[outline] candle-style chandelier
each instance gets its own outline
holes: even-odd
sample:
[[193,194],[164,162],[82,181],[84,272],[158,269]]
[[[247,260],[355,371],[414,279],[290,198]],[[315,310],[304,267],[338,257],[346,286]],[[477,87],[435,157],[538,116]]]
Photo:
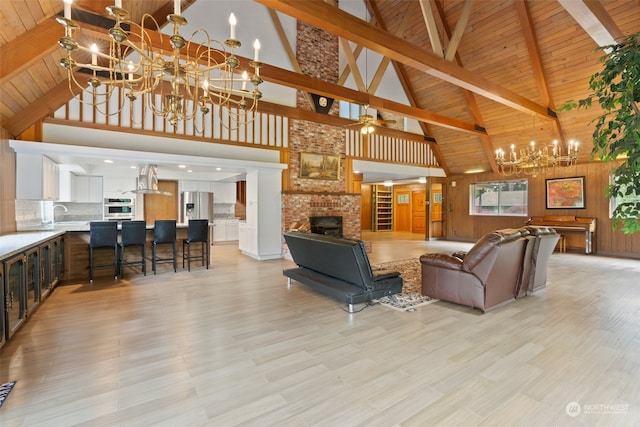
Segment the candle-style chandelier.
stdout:
[[[223,125],[230,127],[253,120],[261,94],[258,88],[262,81],[259,75],[259,69],[263,64],[258,61],[260,44],[257,38],[254,43],[254,58],[248,65],[253,69],[250,77],[247,71],[240,73],[240,61],[233,52],[242,45],[235,37],[236,21],[234,14],[229,17],[230,37],[224,43],[211,39],[205,29],[197,29],[188,41],[179,33],[180,27],[187,24],[187,20],[182,16],[180,0],[174,0],[174,13],[167,16],[167,20],[174,25],[171,37],[160,33],[158,24],[150,14],[144,14],[140,25],[130,20],[128,11],[122,8],[122,0],[115,0],[115,5],[106,7],[106,11],[116,22],[108,32],[108,51],[101,52],[95,43],[91,46],[84,46],[77,40],[76,33],[80,28],[79,23],[71,19],[71,0],[64,0],[64,16],[56,19],[65,29],[65,34],[59,41],[59,45],[67,51],[59,63],[68,70],[69,89],[74,93],[74,88],[88,92],[85,102],[89,102],[105,115],[118,114],[124,109],[128,99],[132,115],[134,101],[141,97],[143,107],[164,118],[173,126],[184,120],[193,120],[199,115],[206,115],[214,104],[224,108],[225,114],[235,119],[222,121]],[[75,71],[84,71],[90,76],[86,80],[79,78]],[[195,37],[203,38],[203,43],[196,43]],[[247,88],[248,83],[252,84],[252,89]]]
[[515,147],[512,143],[508,157],[502,149],[496,150],[495,160],[497,164],[499,174],[505,176],[529,175],[535,178],[539,175],[557,168],[563,168],[576,165],[578,157],[578,142],[570,140],[567,145],[566,153],[563,153],[562,147],[555,139],[550,147],[546,145],[541,148],[536,148],[535,142],[531,141],[529,147],[521,149],[517,152]]

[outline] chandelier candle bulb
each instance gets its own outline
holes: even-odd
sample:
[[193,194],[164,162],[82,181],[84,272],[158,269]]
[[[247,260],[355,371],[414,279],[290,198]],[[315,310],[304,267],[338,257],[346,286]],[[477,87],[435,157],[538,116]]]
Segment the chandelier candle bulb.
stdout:
[[91,46],[91,53],[92,51],[91,58],[92,64],[93,66],[97,65],[97,55],[98,49],[96,44],[94,42]]
[[119,8],[122,8],[122,0],[115,0],[115,6]]
[[180,0],[174,0],[174,14],[177,15],[181,15],[181,4]]
[[231,40],[235,40],[236,34],[236,29],[237,21],[235,15],[232,13],[231,13],[229,18],[230,30],[230,38]]
[[128,78],[129,81],[133,81],[133,74],[134,66],[132,62],[133,61],[129,61],[128,68],[129,71]]
[[71,19],[71,10],[72,0],[64,0],[64,18],[67,19]]
[[257,62],[259,61],[259,50],[261,46],[259,41],[257,38],[254,42],[253,46],[254,48],[254,61]]
[[244,91],[246,90],[246,86],[248,78],[248,74],[247,71],[243,71],[242,76],[242,90]]

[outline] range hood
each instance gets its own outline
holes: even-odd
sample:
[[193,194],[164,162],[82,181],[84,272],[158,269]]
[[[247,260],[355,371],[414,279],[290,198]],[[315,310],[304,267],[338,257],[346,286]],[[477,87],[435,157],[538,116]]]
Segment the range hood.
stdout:
[[137,182],[137,188],[131,191],[132,193],[141,194],[148,194],[171,195],[173,194],[171,192],[161,191],[158,188],[158,165],[147,164],[140,167]]

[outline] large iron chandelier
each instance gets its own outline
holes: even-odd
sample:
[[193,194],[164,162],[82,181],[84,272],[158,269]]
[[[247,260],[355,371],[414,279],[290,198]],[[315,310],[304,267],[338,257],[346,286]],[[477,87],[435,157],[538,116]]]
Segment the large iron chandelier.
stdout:
[[536,148],[535,142],[531,141],[530,145],[526,148],[520,149],[518,153],[515,147],[512,143],[508,157],[502,149],[496,150],[495,160],[497,164],[499,174],[505,176],[531,175],[534,178],[541,174],[545,174],[557,168],[564,168],[576,165],[578,157],[578,142],[570,140],[567,145],[566,153],[563,153],[562,148],[558,141],[554,140],[551,146],[546,145],[541,148]]
[[[224,43],[211,39],[205,29],[196,30],[188,41],[178,31],[188,22],[181,14],[180,0],[174,0],[174,13],[167,16],[167,20],[173,25],[173,32],[166,43],[167,36],[159,32],[159,26],[151,15],[144,14],[140,25],[130,20],[128,11],[122,8],[122,0],[115,0],[115,5],[106,7],[106,11],[115,21],[114,27],[108,30],[108,51],[102,53],[94,43],[90,48],[78,42],[75,34],[80,27],[78,23],[71,19],[71,0],[64,0],[64,16],[56,19],[65,29],[65,34],[58,42],[66,51],[66,56],[60,60],[61,65],[68,70],[69,89],[73,92],[74,88],[89,92],[88,101],[106,115],[120,113],[128,100],[132,112],[134,100],[143,96],[142,105],[175,126],[180,121],[194,119],[209,112],[211,106],[216,104],[224,108],[226,114],[235,117],[234,123],[240,124],[253,120],[261,94],[258,88],[262,81],[259,75],[259,68],[263,65],[259,60],[260,43],[257,39],[254,43],[254,59],[248,63],[252,70],[251,75],[246,71],[240,74],[240,62],[233,52],[242,45],[235,37],[236,21],[234,14],[229,17],[230,37]],[[74,71],[85,71],[90,75],[85,83]],[[204,39],[202,43],[195,43],[195,37]]]

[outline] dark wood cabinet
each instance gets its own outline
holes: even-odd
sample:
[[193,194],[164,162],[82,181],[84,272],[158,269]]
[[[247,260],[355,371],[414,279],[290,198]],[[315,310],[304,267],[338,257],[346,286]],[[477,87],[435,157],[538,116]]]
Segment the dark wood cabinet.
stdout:
[[5,297],[5,336],[8,340],[26,319],[26,294],[25,290],[26,270],[26,254],[20,254],[8,259],[4,261],[5,279],[4,285]]

